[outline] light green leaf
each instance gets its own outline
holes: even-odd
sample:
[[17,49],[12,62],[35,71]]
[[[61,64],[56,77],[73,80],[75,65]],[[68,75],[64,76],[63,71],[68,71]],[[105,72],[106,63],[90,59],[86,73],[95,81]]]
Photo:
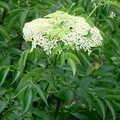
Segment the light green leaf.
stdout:
[[48,59],[52,58],[52,57],[58,53],[61,49],[61,47],[59,46],[57,47],[52,50],[50,55]]
[[9,67],[4,67],[6,68],[2,68],[0,71],[0,86],[3,84],[7,76],[10,69]]
[[62,67],[63,66],[65,61],[67,58],[66,54],[63,52],[62,52],[60,56],[61,65],[59,66]]
[[76,64],[75,63],[71,58],[67,58],[68,62],[69,63],[71,67],[73,72],[73,77],[75,75],[76,71]]
[[33,101],[34,95],[32,88],[27,87],[25,91],[24,90],[23,99],[23,107],[24,113],[27,112],[31,105]]
[[10,10],[10,8],[8,4],[6,2],[0,1],[0,7],[4,8],[8,10]]
[[44,89],[43,89],[41,85],[33,84],[33,86],[35,89],[39,94],[42,99],[46,104],[48,106],[47,100],[46,97],[46,93]]
[[115,100],[120,101],[120,95],[108,95],[105,97],[111,100]]
[[116,2],[108,1],[106,3],[117,7],[120,8],[120,2]]
[[105,99],[105,101],[112,114],[113,118],[113,120],[117,119],[116,118],[115,111],[113,104],[110,100]]
[[68,52],[65,53],[67,57],[69,57],[73,59],[81,65],[81,63],[77,56],[72,53]]
[[71,12],[74,13],[78,12],[80,14],[86,13],[83,7],[79,6],[78,7],[74,7],[76,8]]

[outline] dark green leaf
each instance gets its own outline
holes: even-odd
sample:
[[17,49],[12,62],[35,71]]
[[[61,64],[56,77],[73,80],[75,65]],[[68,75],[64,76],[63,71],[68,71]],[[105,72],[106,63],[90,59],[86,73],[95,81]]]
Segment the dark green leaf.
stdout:
[[106,106],[104,101],[98,98],[95,98],[101,110],[103,116],[103,120],[105,120],[106,112]]
[[4,29],[1,25],[0,28],[0,33],[1,35],[9,40],[10,40],[10,37],[8,33],[5,29],[5,27]]
[[10,68],[8,67],[4,67],[6,68],[2,68],[0,71],[0,86],[3,84],[9,72]]
[[7,104],[7,102],[1,99],[0,100],[0,113],[6,108]]
[[74,91],[67,88],[61,88],[60,92],[58,96],[60,98],[66,101],[66,102],[69,106],[71,104],[73,100],[75,95]]
[[29,53],[29,50],[25,50],[24,52],[23,50],[23,54],[22,52],[21,57],[18,63],[18,67],[21,73],[23,72],[26,62],[27,57]]
[[110,110],[113,117],[113,120],[115,120],[116,119],[115,110],[113,103],[109,100],[105,99],[105,101],[107,105]]
[[60,68],[56,66],[54,67],[52,67],[48,68],[48,70],[54,73],[59,76],[63,81],[65,76],[63,69],[62,71],[62,68]]
[[26,89],[30,84],[30,80],[26,80],[28,81],[22,82],[18,85],[16,89],[14,98]]
[[22,12],[20,18],[21,29],[22,29],[24,24],[27,17],[27,15],[29,11],[27,10],[26,10]]
[[34,94],[32,88],[28,87],[27,87],[24,92],[23,97],[23,107],[24,113],[27,112],[32,104],[34,96]]
[[46,93],[42,86],[41,85],[33,84],[33,86],[37,92],[38,94],[39,92],[39,94],[42,99],[46,104],[48,106],[47,100]]
[[45,112],[40,110],[36,108],[33,108],[32,111],[32,113],[38,116],[44,120],[48,118],[48,116]]
[[4,8],[8,10],[10,10],[10,8],[8,4],[6,2],[0,1],[0,7]]

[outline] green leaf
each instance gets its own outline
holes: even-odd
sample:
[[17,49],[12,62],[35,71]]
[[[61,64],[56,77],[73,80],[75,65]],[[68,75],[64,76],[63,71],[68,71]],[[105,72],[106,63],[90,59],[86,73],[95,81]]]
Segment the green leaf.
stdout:
[[54,73],[59,76],[63,81],[65,76],[65,75],[63,70],[60,68],[56,66],[48,68],[48,70]]
[[112,114],[113,118],[113,120],[117,119],[116,118],[115,111],[113,103],[109,100],[105,99],[105,101]]
[[76,64],[75,63],[71,58],[67,58],[68,62],[69,63],[71,67],[73,72],[73,77],[75,75],[76,71]]
[[120,8],[120,2],[113,2],[109,0],[109,1],[106,2],[106,3],[117,7]]
[[23,97],[23,107],[24,113],[27,112],[31,105],[33,101],[34,95],[34,93],[32,89],[33,88],[27,87],[24,92]]
[[6,2],[0,1],[0,7],[4,8],[8,10],[10,10],[10,8],[8,4]]
[[59,66],[62,67],[63,66],[65,61],[67,58],[66,54],[63,52],[62,53],[60,56],[61,65]]
[[103,116],[103,120],[105,120],[106,112],[106,108],[105,104],[103,100],[98,98],[95,98],[101,110]]
[[17,71],[16,75],[12,83],[10,84],[12,84],[20,77],[21,73],[20,71]]
[[73,100],[75,95],[74,91],[67,88],[61,88],[60,93],[59,92],[58,97],[66,101],[66,102],[69,106],[71,104]]
[[61,49],[61,47],[59,46],[57,47],[52,50],[50,55],[48,59],[52,58],[52,57],[58,53]]
[[39,118],[43,118],[41,119],[44,120],[48,118],[48,116],[45,112],[40,110],[36,108],[33,108],[32,111],[33,115],[34,113],[35,115],[41,117]]
[[[78,55],[79,54],[83,59],[83,62],[86,62],[89,66],[92,70],[93,69],[90,63],[88,58],[86,57],[88,56],[83,53],[79,51]],[[82,61],[81,60],[81,62],[82,62]]]
[[15,16],[10,20],[9,21],[7,24],[7,27],[6,25],[7,31],[8,31],[13,27],[17,20],[20,15],[20,13]]
[[46,93],[42,86],[41,85],[33,84],[33,86],[35,89],[39,94],[42,99],[46,104],[48,106],[46,95]]
[[21,13],[20,20],[21,29],[22,29],[26,19],[29,11],[27,9]]
[[44,72],[42,75],[45,79],[52,87],[53,88],[55,88],[55,82],[52,74],[48,72]]
[[17,96],[26,89],[26,86],[27,88],[30,84],[30,80],[27,81],[23,82],[22,82],[18,85],[15,92],[15,96],[12,98],[15,98]]
[[78,15],[85,13],[86,13],[83,7],[79,6],[78,7],[76,6],[74,10],[73,9],[72,13],[76,13],[76,12],[80,14]]
[[22,83],[26,81],[32,79],[30,78],[34,78],[37,77],[43,73],[43,70],[39,69],[36,69],[24,75],[20,81],[20,83]]
[[120,43],[119,39],[113,38],[111,38],[111,39],[116,46],[118,48],[116,49],[120,51]]
[[111,100],[115,100],[120,101],[120,95],[106,95],[106,98]]
[[1,99],[0,100],[0,113],[6,108],[7,104],[7,102]]
[[88,104],[90,108],[91,111],[92,105],[93,100],[91,99],[93,99],[91,95],[85,91],[82,91],[82,95]]
[[9,40],[10,40],[10,37],[8,33],[5,29],[6,28],[3,28],[0,24],[0,34]]
[[114,20],[110,19],[107,19],[107,21],[112,30],[113,30],[117,29],[115,28],[115,24]]
[[65,53],[67,57],[69,57],[73,59],[81,65],[81,63],[77,56],[72,53],[68,52]]
[[89,120],[88,116],[84,115],[84,113],[82,114],[83,113],[79,113],[75,112],[77,113],[70,113],[76,118],[78,119],[76,120]]
[[99,77],[98,82],[99,82],[107,84],[112,84],[116,86],[117,86],[117,82],[116,79],[110,76],[104,76],[100,78]]
[[27,57],[29,53],[29,50],[25,50],[24,52],[23,50],[23,54],[22,52],[21,57],[18,63],[18,67],[21,73],[23,72],[26,62]]
[[11,57],[7,55],[1,58],[0,59],[0,66],[5,66],[10,65],[11,59],[9,58]]
[[9,72],[10,68],[8,67],[4,67],[6,68],[2,68],[0,71],[0,86],[3,84]]

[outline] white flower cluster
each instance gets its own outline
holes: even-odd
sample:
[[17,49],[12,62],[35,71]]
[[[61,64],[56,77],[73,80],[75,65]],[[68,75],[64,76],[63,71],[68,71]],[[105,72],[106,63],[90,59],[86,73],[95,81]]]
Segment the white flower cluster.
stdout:
[[102,44],[102,40],[103,40],[98,29],[95,27],[91,27],[86,21],[83,17],[73,16],[61,11],[58,11],[54,13],[48,15],[43,18],[36,19],[30,22],[26,23],[23,29],[23,36],[26,41],[31,41],[32,43],[32,50],[38,46],[42,47],[47,54],[51,54],[51,50],[59,46],[61,46],[61,50],[64,45],[71,46],[71,49],[75,49],[78,50],[82,49],[89,52],[87,53],[89,54],[91,53],[91,49],[92,47],[96,47]]

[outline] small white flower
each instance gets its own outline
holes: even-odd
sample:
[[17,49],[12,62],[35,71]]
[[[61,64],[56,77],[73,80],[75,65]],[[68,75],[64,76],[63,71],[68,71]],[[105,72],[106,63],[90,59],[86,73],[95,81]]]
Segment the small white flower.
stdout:
[[[54,13],[48,15],[43,18],[36,19],[30,22],[26,23],[23,29],[23,36],[26,41],[30,41],[32,42],[32,46],[31,51],[38,46],[40,46],[46,53],[47,54],[51,54],[52,49],[53,49],[61,45],[61,48],[65,45],[71,46],[71,49],[74,49],[78,50],[82,49],[89,52],[87,53],[89,54],[91,53],[91,49],[92,47],[96,47],[102,44],[102,40],[103,40],[98,29],[95,27],[91,27],[86,21],[83,17],[73,16],[61,11],[58,11]],[[61,50],[57,52],[60,53],[62,52],[62,48]],[[61,29],[58,29],[59,28]]]

